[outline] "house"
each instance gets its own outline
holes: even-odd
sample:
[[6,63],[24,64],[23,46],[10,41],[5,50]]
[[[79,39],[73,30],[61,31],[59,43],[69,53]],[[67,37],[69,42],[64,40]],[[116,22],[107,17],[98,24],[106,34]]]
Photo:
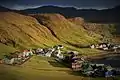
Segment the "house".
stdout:
[[0,64],[4,63],[3,62],[2,58],[1,60],[0,58]]
[[80,61],[76,60],[76,61],[72,63],[72,67],[73,71],[78,71],[82,70],[82,67],[83,61]]
[[95,45],[91,45],[90,48],[93,49],[95,48]]

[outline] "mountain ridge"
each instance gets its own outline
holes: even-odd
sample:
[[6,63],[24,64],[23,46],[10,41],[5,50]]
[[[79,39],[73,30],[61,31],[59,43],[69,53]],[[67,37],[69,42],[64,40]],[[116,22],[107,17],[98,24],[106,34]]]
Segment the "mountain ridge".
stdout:
[[116,6],[112,8],[104,9],[100,10],[94,9],[78,9],[74,7],[62,7],[49,5],[47,6],[43,6],[36,8],[31,8],[23,10],[13,10],[6,8],[5,8],[1,6],[0,7],[0,11],[12,11],[23,14],[28,15],[26,14],[31,14],[46,13],[57,13],[62,15],[66,17],[67,18],[81,17],[85,19],[85,21],[89,22],[100,23],[120,23],[120,15],[119,17],[120,11],[120,5]]
[[73,7],[66,7],[62,8],[64,7],[52,6],[44,6],[40,7],[31,9],[21,10],[21,11],[26,13],[29,14],[45,13],[58,13],[65,16],[66,17],[70,17],[68,18],[73,17],[81,17],[85,19],[87,21],[91,22],[106,23],[119,23],[120,21],[119,17],[120,19],[119,13],[120,15],[120,6],[117,6],[113,8],[109,9],[98,10],[94,9],[77,9]]
[[7,12],[5,11],[11,11],[11,9],[6,8],[2,6],[0,6],[0,12],[5,12],[3,11]]

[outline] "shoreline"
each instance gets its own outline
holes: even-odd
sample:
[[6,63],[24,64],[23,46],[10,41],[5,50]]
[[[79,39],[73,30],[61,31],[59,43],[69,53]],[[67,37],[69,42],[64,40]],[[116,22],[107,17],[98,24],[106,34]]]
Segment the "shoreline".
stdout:
[[105,53],[101,53],[97,55],[91,56],[87,56],[87,58],[85,59],[90,60],[99,59],[103,59],[107,57],[120,56],[120,53],[118,53],[110,52],[112,53],[108,52],[103,52]]

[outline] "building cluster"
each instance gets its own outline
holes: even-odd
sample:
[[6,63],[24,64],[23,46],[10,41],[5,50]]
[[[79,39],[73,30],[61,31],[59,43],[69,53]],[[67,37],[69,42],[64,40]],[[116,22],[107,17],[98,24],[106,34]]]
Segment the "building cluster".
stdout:
[[[57,61],[62,64],[64,64],[69,65],[66,67],[70,67],[73,71],[76,71],[82,73],[83,75],[92,76],[97,76],[102,77],[100,76],[104,77],[108,76],[106,77],[114,76],[120,74],[120,71],[113,68],[107,65],[101,64],[94,64],[88,61],[86,57],[79,54],[79,52],[75,51],[70,51],[62,52],[62,50],[63,46],[61,45],[58,45],[54,46],[50,48],[39,48],[32,50],[33,49],[27,50],[25,50],[22,52],[17,51],[13,53],[11,53],[8,55],[4,55],[4,58],[0,60],[0,63],[11,65],[20,65],[30,59],[33,55],[42,56],[48,57],[52,57]],[[115,48],[115,46],[111,46],[110,44],[101,43],[103,44],[93,45],[89,46],[92,48],[99,48],[104,50],[106,48],[108,49],[112,47],[113,48]]]
[[119,51],[120,47],[120,45],[116,44],[105,43],[101,43],[99,44],[94,44],[90,45],[91,50],[92,49],[96,48],[97,49],[109,51],[114,51],[115,52]]

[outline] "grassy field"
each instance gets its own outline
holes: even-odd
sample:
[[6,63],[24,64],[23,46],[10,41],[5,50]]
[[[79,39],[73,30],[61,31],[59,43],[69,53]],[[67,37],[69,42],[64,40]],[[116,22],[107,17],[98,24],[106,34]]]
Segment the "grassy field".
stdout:
[[64,79],[73,80],[105,80],[105,78],[93,78],[80,76],[80,74],[76,73],[74,73],[71,69],[67,68],[64,66],[60,64],[51,58],[42,57],[38,56],[33,56],[32,58],[23,64],[19,66],[14,66],[4,65],[0,65],[0,80],[63,80],[61,79],[66,80]]
[[8,46],[5,45],[0,43],[0,58],[4,57],[3,56],[3,55],[8,54],[11,52],[14,52],[16,49],[12,47]]
[[[76,80],[87,80],[90,78],[80,76],[80,74],[76,73],[72,73],[74,72],[70,69],[60,64],[51,58],[42,57],[38,56],[33,56],[32,58],[23,64],[18,66],[14,66],[4,65],[0,64],[0,80],[59,80],[63,79]],[[99,51],[97,51],[93,49],[94,50],[87,49],[83,48],[85,49],[80,49],[70,46],[66,47],[65,46],[64,51],[65,51],[69,49],[70,50],[76,50],[80,52],[80,53],[85,55],[90,54],[88,55],[93,55],[93,53],[97,54],[95,53]],[[0,57],[2,58],[4,54],[7,54],[11,52],[15,52],[13,51],[17,50],[11,47],[5,46],[7,45],[0,44]],[[91,80],[95,80],[97,79],[93,79]]]
[[[75,80],[106,80],[103,78],[94,78],[84,77],[79,74],[80,73],[75,73],[70,69],[55,61],[54,59],[50,58],[37,56],[33,56],[32,58],[23,64],[22,65],[14,66],[0,64],[0,80],[60,80],[64,79]],[[96,54],[100,51],[94,49],[84,48],[78,48],[70,46],[66,46],[63,51],[70,50],[76,50],[80,52],[80,54],[87,55],[87,56],[90,55],[98,55]],[[15,52],[13,51],[17,50],[11,47],[5,46],[7,45],[0,44],[0,57],[3,57],[3,55],[11,52]]]

